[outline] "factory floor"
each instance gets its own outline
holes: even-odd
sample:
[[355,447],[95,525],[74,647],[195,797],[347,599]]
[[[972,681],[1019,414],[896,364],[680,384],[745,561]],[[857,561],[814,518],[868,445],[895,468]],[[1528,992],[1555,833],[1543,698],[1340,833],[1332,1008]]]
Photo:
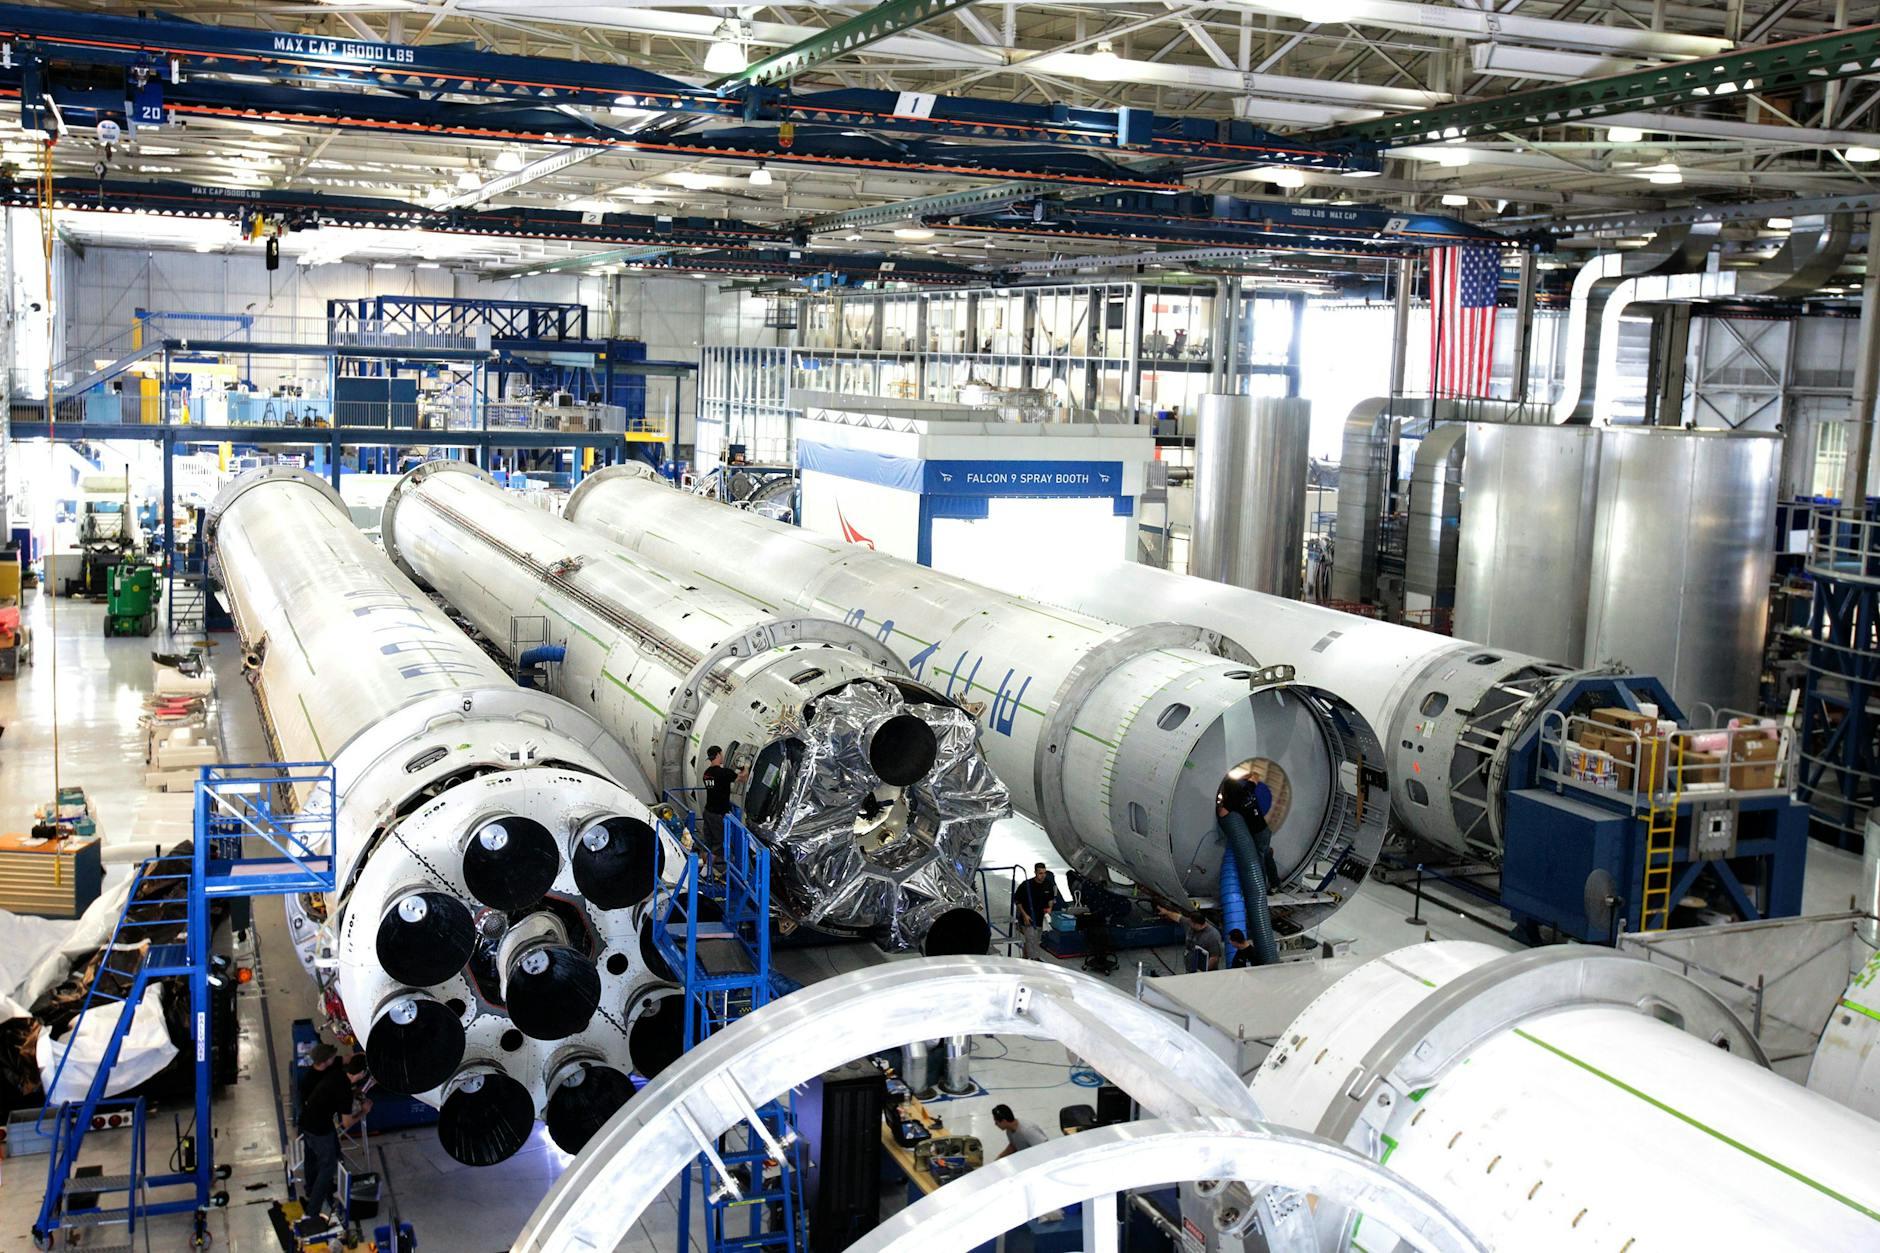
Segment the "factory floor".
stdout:
[[[87,788],[106,838],[109,879],[125,874],[154,845],[189,835],[188,796],[147,792],[142,785],[143,741],[136,719],[152,681],[149,652],[172,646],[164,637],[104,639],[102,606],[61,600],[54,629],[46,600],[28,592],[27,617],[39,639],[36,663],[0,687],[0,830],[25,830],[32,805],[51,790],[53,640],[57,639],[61,783]],[[217,1159],[234,1164],[229,1208],[211,1215],[214,1248],[240,1253],[279,1249],[266,1216],[267,1202],[286,1195],[286,1090],[292,1020],[315,1015],[314,997],[289,945],[279,900],[258,901],[253,939],[239,954],[257,970],[238,998],[240,1081],[217,1099],[214,1110]],[[369,1167],[385,1170],[401,1216],[414,1225],[421,1247],[466,1253],[506,1250],[566,1161],[540,1131],[515,1158],[482,1171],[461,1166],[442,1152],[428,1128],[373,1138]],[[1091,1101],[1090,1089],[1075,1085],[1062,1048],[1022,1038],[983,1038],[975,1041],[972,1075],[988,1092],[939,1106],[951,1129],[979,1135],[995,1153],[1004,1143],[989,1121],[993,1103],[1010,1103],[1020,1118],[1054,1133],[1061,1106]],[[1426,895],[1418,923],[1407,922],[1414,903],[1408,888],[1374,884],[1335,917],[1325,938],[1348,942],[1352,955],[1377,955],[1429,936],[1517,947],[1504,933]],[[214,650],[225,761],[262,760],[269,755],[229,636],[219,636]],[[45,1157],[31,1156],[0,1163],[0,1253],[32,1248],[29,1232],[42,1196]],[[1845,909],[1853,891],[1859,859],[1811,842],[1806,906],[1809,913]],[[786,951],[777,958],[779,969],[806,984],[879,959],[866,945]],[[997,830],[985,856],[987,865],[1060,864],[1034,826],[1011,822]],[[663,1253],[676,1248],[676,1186],[621,1247]],[[1140,975],[1181,971],[1177,949],[1128,952],[1111,981],[1128,990]],[[147,1248],[162,1251],[187,1248],[189,1221],[173,1216],[150,1223]],[[170,1110],[153,1115],[149,1152],[159,1169],[175,1145]],[[89,1139],[83,1159],[114,1167],[122,1150],[109,1133]],[[898,1208],[902,1190],[884,1186],[884,1208]],[[1485,919],[1493,913],[1474,902],[1457,904]]]

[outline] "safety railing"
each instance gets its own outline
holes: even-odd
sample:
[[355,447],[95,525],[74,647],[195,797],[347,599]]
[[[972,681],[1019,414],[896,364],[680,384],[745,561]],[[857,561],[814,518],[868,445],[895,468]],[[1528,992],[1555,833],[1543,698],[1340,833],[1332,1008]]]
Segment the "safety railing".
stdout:
[[482,410],[484,423],[490,429],[530,430],[585,434],[620,434],[626,431],[628,424],[625,408],[613,405],[589,405],[557,406],[530,401],[500,401],[487,403]]
[[1634,814],[1683,800],[1787,794],[1791,787],[1795,749],[1793,729],[1772,721],[1738,717],[1725,726],[1699,729],[1646,730],[1601,719],[1549,710],[1542,715],[1538,777],[1556,786],[1619,801]]
[[1824,512],[1815,515],[1808,564],[1809,571],[1821,577],[1880,582],[1880,519],[1870,518],[1860,511]]
[[[244,894],[269,891],[276,881],[314,892],[333,888],[333,845],[335,833],[336,775],[328,763],[270,763],[258,765],[217,765],[204,767],[195,792],[196,830],[207,833],[211,847],[206,849],[205,877],[213,895],[222,880],[238,880]],[[244,850],[241,840],[258,840],[259,846]]]

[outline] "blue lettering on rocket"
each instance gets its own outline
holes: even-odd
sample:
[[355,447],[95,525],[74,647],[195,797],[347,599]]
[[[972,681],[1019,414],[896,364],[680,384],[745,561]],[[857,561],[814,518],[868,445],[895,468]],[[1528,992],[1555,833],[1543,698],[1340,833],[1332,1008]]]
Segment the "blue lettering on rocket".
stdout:
[[925,662],[936,653],[939,645],[935,643],[929,645],[906,660],[911,674],[916,680],[921,680]]
[[1016,716],[1030,681],[1030,676],[1026,676],[1015,692],[1007,692],[1015,671],[1009,668],[1007,674],[1001,682],[993,702],[989,724],[992,730],[1010,737]]

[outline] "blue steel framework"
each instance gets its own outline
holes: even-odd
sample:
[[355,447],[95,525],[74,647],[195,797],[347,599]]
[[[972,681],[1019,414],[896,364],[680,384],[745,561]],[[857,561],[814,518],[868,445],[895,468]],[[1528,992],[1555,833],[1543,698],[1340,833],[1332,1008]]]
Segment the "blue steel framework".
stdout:
[[[997,281],[998,270],[969,268],[928,257],[810,251],[808,227],[782,228],[715,219],[609,212],[592,221],[565,209],[436,210],[395,199],[341,196],[298,190],[233,189],[201,185],[112,180],[60,180],[54,187],[58,207],[107,212],[154,212],[168,216],[246,221],[259,214],[297,231],[328,225],[434,230],[491,237],[541,239],[613,250],[643,245],[668,250],[628,262],[642,269],[811,279],[835,272],[857,281],[888,281],[930,286],[962,286]],[[1522,243],[1441,215],[1394,212],[1378,206],[1309,206],[1226,196],[1129,194],[1058,202],[1034,198],[991,212],[936,210],[921,220],[952,230],[1051,238],[1386,257],[1418,253],[1426,247],[1471,240]],[[38,193],[27,182],[0,184],[0,205],[32,209]]]
[[[198,72],[259,71],[313,86],[392,88],[441,116],[449,110],[501,127],[503,112],[487,106],[538,101],[713,117],[749,123],[790,123],[794,133],[775,137],[785,160],[796,136],[807,140],[822,128],[976,140],[1007,147],[1018,143],[1096,153],[1119,152],[1154,158],[1255,162],[1337,170],[1378,168],[1377,145],[1358,140],[1326,147],[1282,139],[1243,121],[1158,117],[1146,109],[1099,110],[940,95],[911,110],[894,90],[852,89],[800,93],[780,86],[739,83],[701,87],[634,67],[488,52],[451,44],[403,44],[21,6],[0,6],[0,38],[14,43],[25,123],[41,130],[55,124],[43,100],[53,63],[116,67],[145,76],[142,101],[159,109]],[[632,143],[626,132],[563,115],[559,143],[599,133]],[[230,112],[259,120],[296,121],[258,102]],[[426,94],[483,98],[476,112],[422,97]]]
[[1806,571],[1814,585],[1809,610],[1807,665],[1801,705],[1801,760],[1796,796],[1810,806],[1811,834],[1839,847],[1855,850],[1863,848],[1866,817],[1880,796],[1880,503],[1870,501],[1863,512],[1817,513]]
[[[1567,773],[1560,743],[1546,732],[1550,723],[1558,731],[1567,712],[1614,706],[1637,712],[1643,704],[1657,705],[1661,717],[1676,718],[1682,713],[1658,679],[1584,672],[1548,696],[1552,713],[1531,724],[1508,756],[1504,844],[1498,899],[1531,942],[1539,939],[1538,926],[1587,942],[1612,943],[1620,929],[1651,929],[1644,915],[1650,816],[1632,794],[1567,787],[1557,779]],[[1682,900],[1708,874],[1745,922],[1800,914],[1808,826],[1803,808],[1785,793],[1730,794],[1736,835],[1727,853],[1707,856],[1696,851],[1693,829],[1706,798],[1687,791],[1677,802],[1670,901]]]
[[[372,334],[432,335],[467,339],[487,327],[494,359],[489,366],[495,396],[504,395],[506,376],[515,373],[526,375],[536,387],[567,390],[578,396],[597,391],[604,403],[623,408],[628,430],[638,429],[646,417],[646,346],[638,340],[589,338],[589,308],[577,302],[516,301],[468,297],[378,295],[327,301],[328,334],[337,342],[348,342]],[[572,355],[590,354],[591,364],[572,364]]]
[[[133,1235],[140,1220],[171,1213],[197,1214],[196,1247],[207,1247],[201,1221],[208,1208],[227,1205],[227,1195],[213,1190],[230,1172],[215,1163],[210,1107],[212,1050],[210,1046],[211,906],[217,899],[331,892],[334,888],[335,775],[329,762],[204,766],[195,789],[193,847],[188,857],[157,857],[144,862],[67,1040],[75,1040],[88,1014],[117,1006],[113,1030],[83,1099],[45,1104],[35,1127],[50,1138],[47,1185],[33,1234],[36,1246],[49,1249],[57,1231],[123,1223]],[[181,1171],[147,1174],[146,1110],[143,1098],[106,1098],[111,1074],[149,984],[168,977],[188,980],[194,1059],[194,1163]],[[100,1110],[128,1110],[129,1164],[123,1175],[73,1177],[78,1158]],[[141,889],[181,883],[182,897],[140,900]],[[137,949],[146,932],[175,930],[181,924],[181,937]],[[57,1095],[71,1053],[61,1057],[47,1095]],[[124,1193],[124,1206],[103,1207],[101,1195]],[[150,1200],[150,1189],[185,1194]],[[130,969],[111,965],[135,952]],[[106,991],[108,979],[124,991]]]
[[[740,813],[726,815],[723,848],[709,850],[717,873],[707,878],[698,852],[689,853],[677,885],[657,888],[652,916],[654,944],[685,988],[686,1012],[683,1042],[687,1050],[772,1000],[776,992],[771,971],[770,853],[743,825]],[[801,1175],[804,1150],[793,1126],[793,1100],[769,1101],[704,1154],[680,1176],[678,1247],[689,1250],[693,1187],[703,1195],[706,1249],[711,1253],[769,1248],[798,1250],[805,1236]],[[703,789],[667,791],[668,830],[700,838],[686,795]],[[743,1231],[732,1231],[739,1210],[748,1220]],[[777,1231],[764,1230],[773,1213],[780,1220]]]

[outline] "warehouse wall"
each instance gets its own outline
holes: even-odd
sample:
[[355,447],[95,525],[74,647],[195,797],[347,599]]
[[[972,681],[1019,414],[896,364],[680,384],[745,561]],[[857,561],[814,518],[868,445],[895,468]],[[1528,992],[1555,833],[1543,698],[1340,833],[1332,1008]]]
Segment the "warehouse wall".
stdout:
[[[389,270],[351,262],[305,267],[285,258],[281,269],[269,272],[252,249],[233,254],[92,246],[81,257],[62,248],[61,358],[76,365],[118,357],[130,350],[133,310],[249,314],[284,329],[296,324],[305,336],[317,334],[329,299],[388,294],[578,301],[590,307],[590,334],[644,340],[650,358],[697,362],[700,343],[775,343],[777,334],[762,327],[763,302],[720,290],[720,280],[671,276],[549,274],[487,281],[470,272],[402,264]],[[309,359],[256,360],[253,371],[258,385],[296,376],[319,376]],[[689,381],[682,391],[682,442],[689,442],[696,389]],[[655,403],[665,404],[658,389],[671,384],[655,383]]]

